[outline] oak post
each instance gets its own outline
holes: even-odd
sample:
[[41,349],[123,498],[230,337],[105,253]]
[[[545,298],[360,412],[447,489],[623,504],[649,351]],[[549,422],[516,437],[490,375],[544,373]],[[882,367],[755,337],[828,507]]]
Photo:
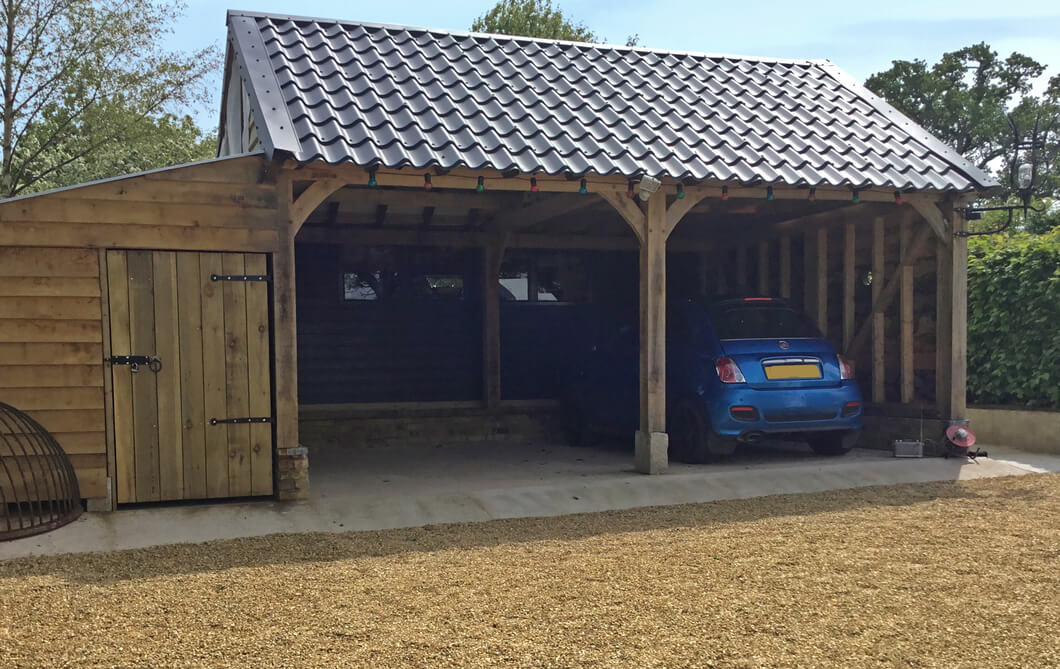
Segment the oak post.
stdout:
[[843,350],[847,348],[853,340],[855,324],[855,288],[856,284],[855,249],[855,223],[851,221],[845,224],[844,231],[843,278],[843,340]]
[[882,293],[885,283],[885,220],[881,217],[876,217],[873,221],[872,264],[872,293],[874,312],[872,316],[872,401],[880,404],[885,401],[885,314],[883,310],[874,308],[880,305]]
[[272,284],[274,339],[274,417],[276,455],[274,469],[277,498],[285,500],[303,499],[308,497],[308,466],[296,464],[308,460],[306,449],[299,444],[297,366],[295,248],[294,243],[296,231],[304,220],[296,221],[291,219],[292,187],[290,174],[281,174],[277,182],[280,220],[286,224],[281,227],[278,247],[272,258]]
[[665,343],[666,321],[666,199],[659,194],[648,200],[644,224],[644,234],[640,252],[640,427],[635,440],[635,466],[638,471],[646,473],[660,473],[667,468],[668,439],[666,433],[666,358]]
[[[950,360],[950,407],[949,418],[954,421],[967,419],[966,393],[967,355],[968,238],[961,236],[954,236],[950,250],[952,254],[951,267],[951,292],[952,300]],[[951,203],[947,208],[946,216],[951,228],[956,233],[968,230],[967,220],[953,209]]]
[[504,251],[503,238],[499,235],[482,248],[482,260],[481,264],[482,276],[481,286],[482,308],[483,374],[483,403],[488,408],[495,408],[500,405],[501,393],[500,371],[499,300],[499,270]]
[[[900,385],[900,402],[907,404],[912,402],[914,398],[914,296],[913,292],[914,282],[914,266],[903,264],[899,267],[900,282]],[[908,219],[902,221],[900,229],[900,257],[907,258],[912,240],[912,222]]]

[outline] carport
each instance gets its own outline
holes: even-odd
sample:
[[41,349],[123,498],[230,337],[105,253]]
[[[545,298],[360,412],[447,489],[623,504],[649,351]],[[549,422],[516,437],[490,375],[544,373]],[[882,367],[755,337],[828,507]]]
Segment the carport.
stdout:
[[[959,209],[995,182],[826,61],[754,59],[621,48],[233,12],[222,146],[234,151],[262,148],[282,164],[277,175],[296,251],[299,392],[304,442],[360,445],[423,440],[430,442],[549,434],[567,345],[589,326],[593,307],[627,309],[640,321],[640,428],[634,437],[636,470],[655,473],[666,469],[665,308],[668,294],[747,292],[780,295],[803,307],[856,365],[870,407],[868,444],[885,445],[895,436],[916,434],[921,414],[932,420],[928,430],[965,418],[965,222]],[[378,279],[405,271],[433,293],[387,302]],[[248,56],[267,53],[268,63]]]
[[[559,376],[575,338],[586,336],[597,308],[625,311],[640,324],[639,430],[631,436],[636,471],[659,474],[667,469],[666,296],[740,291],[785,296],[807,311],[855,365],[866,398],[869,445],[919,433],[922,413],[930,431],[965,418],[966,223],[960,208],[996,183],[826,61],[741,58],[238,12],[230,12],[218,160],[0,203],[0,252],[17,261],[1,265],[0,361],[4,368],[34,367],[0,376],[0,399],[36,411],[81,451],[74,467],[93,481],[86,494],[102,508],[129,502],[267,495],[289,500],[308,496],[311,453],[326,448],[329,472],[342,465],[341,450],[499,440],[548,443],[555,440]],[[132,350],[138,340],[170,351],[156,379],[100,359],[158,351]],[[150,329],[140,329],[136,315],[151,312]],[[176,317],[190,309],[198,323]]]

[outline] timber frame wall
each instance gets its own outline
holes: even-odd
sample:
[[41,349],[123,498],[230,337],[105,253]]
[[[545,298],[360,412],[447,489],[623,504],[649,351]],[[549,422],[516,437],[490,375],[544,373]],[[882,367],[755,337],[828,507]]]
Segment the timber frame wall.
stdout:
[[[341,189],[368,187],[369,172],[361,168],[271,163],[259,155],[220,159],[0,202],[0,400],[27,408],[70,445],[86,495],[104,509],[112,498],[107,484],[114,471],[109,379],[103,360],[108,354],[108,310],[105,283],[106,249],[135,249],[262,252],[271,257],[273,350],[274,485],[279,498],[305,497],[308,487],[306,450],[299,445],[295,305],[295,239],[311,241],[320,231],[302,227],[311,214]],[[967,242],[954,234],[967,226],[955,210],[963,201],[932,193],[904,195],[905,204],[896,207],[892,190],[862,190],[862,205],[753,230],[745,238],[672,243],[668,250],[700,253],[702,283],[733,281],[796,296],[801,290],[803,303],[834,338],[858,359],[859,373],[871,366],[872,394],[876,402],[910,402],[930,395],[941,419],[964,419]],[[479,248],[483,259],[483,405],[495,409],[500,403],[499,309],[496,276],[506,247],[639,249],[642,400],[635,458],[638,470],[655,473],[666,469],[665,336],[666,266],[669,235],[695,206],[722,196],[722,184],[688,185],[678,200],[676,182],[668,181],[646,204],[627,198],[625,178],[589,176],[590,192],[607,202],[634,233],[627,238],[525,233],[521,229],[548,213],[526,208],[476,230],[455,231],[367,229],[342,233],[344,243],[444,245]],[[457,169],[433,176],[433,188],[473,195],[481,177],[487,191],[530,191],[530,176]],[[423,192],[424,172],[378,169],[377,186],[409,188],[410,199]],[[535,187],[544,193],[577,193],[579,180],[538,175]],[[934,359],[934,393],[916,386],[917,353]],[[730,185],[728,198],[764,201],[767,188]],[[857,300],[857,279],[866,263],[873,271],[870,301]],[[817,188],[817,200],[851,202],[850,189]],[[806,200],[806,189],[775,187],[775,199]],[[899,311],[898,325],[888,325],[888,309]],[[926,320],[933,294],[937,319]]]

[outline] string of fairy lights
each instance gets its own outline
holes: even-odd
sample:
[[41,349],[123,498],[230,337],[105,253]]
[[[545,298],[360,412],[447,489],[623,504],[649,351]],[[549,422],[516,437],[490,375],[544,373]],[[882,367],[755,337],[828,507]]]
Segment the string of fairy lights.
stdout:
[[[632,199],[637,197],[637,179],[628,179],[627,196]],[[584,195],[590,192],[587,178],[582,177],[579,181],[578,193]],[[541,189],[536,176],[531,176],[528,190],[532,193],[539,193]],[[423,189],[430,192],[434,187],[431,174],[424,173]],[[378,186],[375,169],[369,169],[368,188],[374,188]],[[475,191],[480,193],[486,191],[485,178],[480,175],[476,181]],[[860,189],[851,187],[851,203],[857,204],[861,202]],[[684,184],[677,183],[675,198],[682,201],[686,196]],[[774,185],[767,185],[764,200],[769,201],[775,201]],[[809,187],[807,197],[808,201],[813,202],[817,200],[816,187]],[[895,205],[903,205],[902,191],[896,190],[893,194]],[[721,189],[720,200],[725,201],[729,200],[729,187],[723,185]],[[649,180],[655,184],[649,191],[649,196],[659,185],[659,180],[646,176],[644,180]],[[642,195],[641,199],[648,199]]]

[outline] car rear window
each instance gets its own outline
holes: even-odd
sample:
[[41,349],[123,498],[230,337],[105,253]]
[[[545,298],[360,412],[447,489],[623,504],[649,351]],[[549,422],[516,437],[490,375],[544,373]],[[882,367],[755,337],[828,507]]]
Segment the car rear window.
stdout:
[[712,323],[720,340],[748,339],[801,338],[817,338],[822,336],[817,328],[808,317],[790,307],[781,305],[724,305],[711,309]]

